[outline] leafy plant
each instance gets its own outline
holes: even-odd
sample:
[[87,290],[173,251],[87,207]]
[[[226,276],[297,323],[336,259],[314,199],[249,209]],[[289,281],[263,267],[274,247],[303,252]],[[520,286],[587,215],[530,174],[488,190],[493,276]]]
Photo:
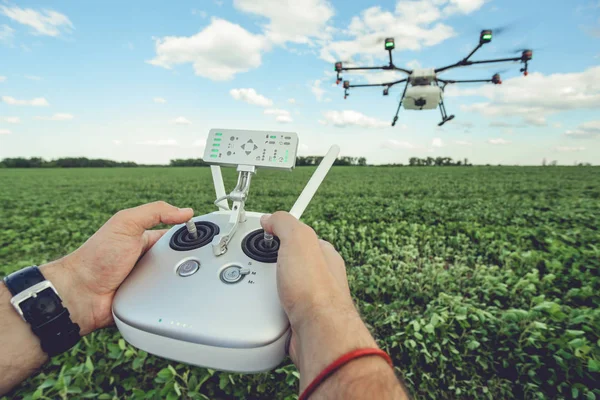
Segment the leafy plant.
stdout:
[[[413,168],[335,167],[303,217],[321,237],[333,243],[346,260],[351,290],[360,311],[381,347],[392,355],[397,371],[417,399],[600,399],[600,169],[591,167]],[[44,263],[74,250],[119,209],[161,199],[182,207],[193,206],[197,215],[213,211],[214,194],[208,168],[76,169],[72,170],[0,170],[0,276],[27,265]],[[251,375],[230,374],[174,363],[132,348],[114,328],[92,333],[69,352],[53,359],[38,375],[31,377],[6,398],[45,399],[87,398],[110,399],[223,399],[296,399],[299,374],[289,360],[270,373]],[[289,208],[314,169],[306,166],[290,174],[261,170],[252,184],[248,210],[267,212]],[[236,177],[234,171],[226,170],[226,187],[233,187]]]

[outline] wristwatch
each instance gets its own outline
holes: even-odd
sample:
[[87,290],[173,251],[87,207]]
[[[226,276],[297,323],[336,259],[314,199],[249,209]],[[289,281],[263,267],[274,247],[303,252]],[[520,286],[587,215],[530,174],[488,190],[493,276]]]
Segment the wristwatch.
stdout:
[[52,283],[45,278],[37,266],[30,266],[4,277],[4,283],[13,296],[10,302],[22,318],[30,325],[33,332],[40,340],[42,349],[51,357],[66,351],[75,345],[80,339],[80,327],[70,319],[70,313],[62,304],[62,300]]

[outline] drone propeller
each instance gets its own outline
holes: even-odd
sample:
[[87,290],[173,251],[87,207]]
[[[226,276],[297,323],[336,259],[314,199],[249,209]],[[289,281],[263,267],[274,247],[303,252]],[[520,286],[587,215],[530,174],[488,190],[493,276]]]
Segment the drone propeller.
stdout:
[[491,30],[494,36],[503,35],[509,33],[517,28],[521,23],[522,18],[514,20],[498,26],[492,27],[488,27],[482,26],[479,22],[472,18],[471,18],[473,29],[473,34],[478,33],[483,30]]

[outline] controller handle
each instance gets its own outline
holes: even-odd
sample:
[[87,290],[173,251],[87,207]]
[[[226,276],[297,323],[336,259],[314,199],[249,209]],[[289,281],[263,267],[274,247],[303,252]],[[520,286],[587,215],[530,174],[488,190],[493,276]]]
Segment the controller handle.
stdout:
[[321,184],[335,161],[340,151],[339,146],[333,144],[313,174],[298,198],[290,211],[291,215],[300,220],[300,218]]

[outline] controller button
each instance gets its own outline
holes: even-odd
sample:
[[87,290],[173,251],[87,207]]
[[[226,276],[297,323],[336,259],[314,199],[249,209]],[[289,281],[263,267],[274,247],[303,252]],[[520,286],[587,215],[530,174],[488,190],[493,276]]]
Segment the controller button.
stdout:
[[241,273],[241,268],[237,266],[232,266],[225,268],[221,273],[221,278],[224,282],[229,283],[236,283],[240,281],[243,277],[245,275]]
[[198,271],[200,266],[199,262],[195,260],[187,260],[182,263],[178,266],[177,271],[178,275],[182,277],[187,277],[192,275]]

